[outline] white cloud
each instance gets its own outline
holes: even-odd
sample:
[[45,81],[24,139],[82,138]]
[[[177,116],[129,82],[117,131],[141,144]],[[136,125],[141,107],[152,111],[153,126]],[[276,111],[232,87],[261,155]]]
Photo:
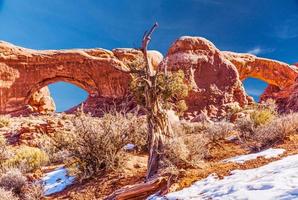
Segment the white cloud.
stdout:
[[260,47],[256,47],[248,51],[247,52],[247,53],[257,55],[261,53],[262,53],[262,49]]
[[269,53],[274,51],[274,49],[268,49],[262,48],[258,46],[254,48],[247,51],[247,53],[257,55],[262,54]]

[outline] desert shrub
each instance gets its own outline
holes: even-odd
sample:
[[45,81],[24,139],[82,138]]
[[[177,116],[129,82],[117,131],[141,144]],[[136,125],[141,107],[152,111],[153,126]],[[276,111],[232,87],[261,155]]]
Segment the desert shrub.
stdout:
[[270,146],[282,141],[289,135],[298,133],[298,114],[297,113],[293,113],[277,118],[271,122],[262,126],[258,127],[255,132],[254,139],[259,145],[260,147],[261,148]]
[[250,117],[243,117],[245,118],[240,118],[240,119],[236,121],[236,129],[238,132],[239,139],[243,142],[248,140],[252,138],[255,133],[256,129],[254,122],[252,121]]
[[54,138],[57,146],[61,149],[67,150],[71,155],[83,178],[91,176],[95,173],[99,173],[108,170],[118,170],[125,159],[124,146],[129,143],[140,143],[144,146],[146,135],[144,131],[142,131],[142,124],[137,117],[129,114],[117,113],[107,113],[101,118],[97,118],[82,114],[73,119],[74,129],[73,131],[65,133],[58,133],[57,137]]
[[224,140],[230,134],[234,127],[233,124],[225,121],[220,121],[218,122],[210,123],[207,128],[204,132],[205,137],[209,140],[209,143],[213,143],[214,144],[218,143],[220,140]]
[[239,119],[236,122],[236,129],[238,132],[239,137],[242,142],[246,142],[249,140],[255,140],[254,135],[257,131],[256,129],[261,126],[265,125],[272,122],[278,116],[276,106],[274,101],[270,99],[266,101],[259,104],[254,104],[245,108],[246,112],[247,112],[247,116]]
[[253,104],[255,105],[250,106],[250,108],[252,111],[249,116],[250,116],[250,118],[254,124],[255,127],[271,122],[277,115],[277,108],[274,100],[269,99],[266,101],[262,102],[258,104]]
[[199,167],[203,160],[209,156],[208,146],[208,142],[202,134],[195,134],[191,135],[178,136],[176,135],[172,138],[166,141],[164,145],[164,151],[163,164],[164,168],[163,173],[169,173],[172,175],[178,175],[180,170],[182,169],[195,168]]
[[209,142],[208,138],[205,137],[204,134],[198,134],[194,135],[191,135],[187,137],[184,137],[184,142],[187,147],[188,147],[190,155],[189,156],[189,160],[195,165],[196,165],[201,161],[209,157],[209,151],[208,146]]
[[38,148],[31,147],[27,146],[21,146],[14,152],[14,156],[9,159],[5,161],[4,165],[7,167],[14,168],[18,168],[24,171],[25,172],[29,172],[47,164],[49,159],[47,154]]
[[43,186],[41,184],[35,183],[29,183],[31,184],[27,184],[23,189],[22,199],[27,200],[40,200],[44,197],[43,193],[44,195]]
[[19,198],[15,196],[13,192],[9,190],[5,190],[5,189],[0,187],[0,199],[3,200],[19,200]]
[[186,165],[184,164],[189,163],[190,152],[188,146],[187,147],[184,141],[184,138],[180,137],[174,137],[166,141],[164,149],[165,158],[168,159],[166,160],[175,166]]
[[8,158],[9,154],[9,152],[6,140],[4,136],[0,134],[0,168],[2,168],[4,161]]
[[187,122],[182,122],[173,125],[173,129],[176,134],[184,135],[191,134],[197,134],[201,133],[207,129],[209,125],[209,123],[205,122],[195,122],[191,123]]
[[[70,154],[68,151],[62,148],[58,145],[57,147],[57,144],[53,138],[47,135],[44,135],[38,139],[37,144],[38,148],[45,152],[48,156],[50,164],[51,163],[62,163],[67,160]],[[65,140],[59,136],[61,132],[58,131],[56,134],[56,140],[59,139]],[[64,135],[63,133],[62,135]],[[59,144],[61,144],[60,142]]]
[[24,176],[23,175],[20,170],[16,169],[10,169],[5,173],[0,176],[0,187],[5,189],[13,191],[15,194],[20,195],[21,192],[23,187],[26,185],[26,177]]
[[197,123],[181,122],[183,123],[178,123],[173,126],[174,136],[170,139],[165,142],[164,147],[164,155],[165,159],[164,162],[165,168],[167,172],[169,171],[174,174],[181,169],[189,168],[198,167],[202,160],[208,157],[208,141],[206,137],[203,133],[207,129],[208,123]]
[[253,122],[255,126],[259,126],[267,123],[273,120],[275,116],[273,112],[271,110],[267,109],[256,109],[258,110],[254,110],[250,115],[250,117]]
[[6,115],[1,115],[0,118],[0,128],[6,127],[10,125],[10,117]]
[[[138,116],[134,114],[128,114],[124,115],[121,115],[123,116],[119,118],[129,124],[129,134],[127,140],[127,142],[135,145],[137,151],[143,151],[141,152],[147,151],[147,128],[146,117],[144,116]],[[117,116],[117,115],[118,114],[114,115]],[[119,117],[119,113],[118,116]]]

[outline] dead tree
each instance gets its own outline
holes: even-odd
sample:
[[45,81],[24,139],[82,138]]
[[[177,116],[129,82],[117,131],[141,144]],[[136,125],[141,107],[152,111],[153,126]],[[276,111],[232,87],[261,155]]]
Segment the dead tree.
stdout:
[[145,76],[144,80],[146,84],[144,88],[145,104],[145,108],[147,117],[148,129],[148,140],[149,154],[147,170],[147,174],[146,181],[150,180],[154,175],[158,173],[159,169],[160,162],[162,158],[163,154],[164,140],[165,142],[166,137],[172,137],[172,130],[168,118],[166,111],[161,103],[163,103],[162,98],[157,91],[161,91],[157,82],[157,77],[159,69],[154,69],[148,57],[148,44],[150,43],[152,35],[155,30],[159,24],[155,23],[149,32],[145,32],[142,42],[141,52],[143,52],[145,63]]
[[[151,40],[152,35],[158,26],[156,22],[151,29],[143,35],[141,50],[143,54],[144,61],[139,65],[132,68],[131,72],[133,77],[141,87],[136,86],[136,91],[132,91],[135,95],[137,97],[141,96],[143,100],[141,104],[145,112],[147,118],[148,134],[147,142],[149,153],[146,178],[146,182],[129,187],[123,188],[115,192],[106,199],[143,199],[154,193],[164,194],[168,189],[172,181],[172,176],[167,176],[162,173],[163,166],[162,162],[164,158],[164,149],[166,140],[167,140],[173,137],[173,132],[168,117],[165,104],[166,104],[171,101],[172,97],[177,100],[181,97],[186,97],[180,93],[187,91],[186,96],[188,93],[188,87],[184,82],[184,76],[183,72],[175,79],[172,73],[168,73],[166,68],[162,71],[159,69],[154,69],[148,55],[148,46]],[[177,87],[167,87],[177,83],[179,84],[177,93]],[[175,92],[168,88],[176,88]]]

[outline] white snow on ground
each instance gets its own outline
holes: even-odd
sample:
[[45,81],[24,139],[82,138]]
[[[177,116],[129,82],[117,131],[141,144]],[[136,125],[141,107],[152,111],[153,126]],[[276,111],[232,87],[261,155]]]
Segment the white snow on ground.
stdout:
[[289,156],[277,161],[272,162],[264,166],[258,168],[246,170],[236,170],[232,171],[232,175],[225,177],[220,180],[214,175],[211,175],[205,179],[198,181],[190,187],[176,192],[167,194],[166,198],[160,197],[151,197],[150,200],[163,200],[167,199],[172,200],[196,200],[203,199],[226,200],[238,200],[242,199],[253,200],[276,200],[274,199],[283,200],[298,199],[298,155],[292,155],[294,156]]
[[66,170],[64,167],[62,167],[46,174],[47,175],[42,178],[42,181],[44,185],[44,195],[48,195],[62,191],[68,186],[72,184],[75,178],[76,177],[68,176],[67,168]]
[[249,160],[252,160],[257,158],[258,157],[263,157],[267,159],[276,157],[284,153],[286,151],[283,149],[277,149],[269,148],[269,149],[256,153],[244,155],[242,155],[227,159],[224,160],[224,162],[228,162],[243,163]]
[[123,147],[125,151],[126,150],[134,150],[136,146],[133,144],[128,144]]

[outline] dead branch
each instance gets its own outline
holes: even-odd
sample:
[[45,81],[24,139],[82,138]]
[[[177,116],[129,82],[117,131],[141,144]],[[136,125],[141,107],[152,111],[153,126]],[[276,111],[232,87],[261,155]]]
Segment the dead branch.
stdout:
[[158,178],[145,183],[142,183],[117,190],[111,195],[104,200],[141,200],[145,199],[151,195],[153,194],[162,195],[167,192],[169,184],[167,178],[163,177]]

